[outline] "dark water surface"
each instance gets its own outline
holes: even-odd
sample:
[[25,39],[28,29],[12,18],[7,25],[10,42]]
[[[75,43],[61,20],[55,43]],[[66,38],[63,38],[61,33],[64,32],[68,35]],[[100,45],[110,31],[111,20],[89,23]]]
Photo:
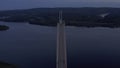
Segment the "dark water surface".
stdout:
[[[18,67],[25,68],[55,68],[56,50],[56,27],[49,27],[36,25],[32,25],[25,23],[14,23],[0,22],[0,24],[4,24],[9,26],[10,28],[9,30],[0,32],[0,61],[4,61],[10,63],[18,65]],[[113,28],[115,29],[98,27],[96,28],[89,28],[71,27],[66,27],[67,46],[68,48],[68,68],[120,68],[120,28]]]

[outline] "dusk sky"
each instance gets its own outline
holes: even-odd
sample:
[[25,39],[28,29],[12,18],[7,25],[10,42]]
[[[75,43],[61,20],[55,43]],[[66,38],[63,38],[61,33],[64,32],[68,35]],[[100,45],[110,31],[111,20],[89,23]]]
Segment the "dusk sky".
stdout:
[[32,8],[47,7],[120,7],[120,0],[0,0],[0,10],[16,9],[27,9]]

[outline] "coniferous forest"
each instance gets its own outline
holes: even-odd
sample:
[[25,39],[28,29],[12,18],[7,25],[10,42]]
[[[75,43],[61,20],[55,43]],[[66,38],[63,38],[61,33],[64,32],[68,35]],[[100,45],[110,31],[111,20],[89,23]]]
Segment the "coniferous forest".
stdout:
[[120,8],[116,8],[104,7],[99,8],[91,7],[75,8],[71,8],[68,7],[64,8],[36,8],[32,9],[16,10],[12,10],[0,11],[0,21],[11,22],[21,22],[25,23],[27,22],[31,24],[41,25],[48,26],[56,26],[56,24],[58,21],[58,16],[59,11],[63,10],[63,18],[66,24],[67,25],[71,26],[86,27],[111,27],[112,28],[116,27],[120,27]]

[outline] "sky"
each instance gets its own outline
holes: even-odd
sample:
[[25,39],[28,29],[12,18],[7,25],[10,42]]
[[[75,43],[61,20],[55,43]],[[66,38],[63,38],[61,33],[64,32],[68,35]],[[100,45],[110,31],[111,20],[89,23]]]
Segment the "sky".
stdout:
[[0,10],[5,10],[20,9],[26,9],[33,8],[48,7],[120,7],[120,0],[0,0]]

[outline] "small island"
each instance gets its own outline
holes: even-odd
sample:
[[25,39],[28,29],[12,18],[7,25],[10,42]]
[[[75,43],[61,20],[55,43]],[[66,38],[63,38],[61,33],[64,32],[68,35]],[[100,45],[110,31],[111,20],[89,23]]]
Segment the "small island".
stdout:
[[0,31],[4,31],[9,29],[9,27],[5,25],[0,25]]

